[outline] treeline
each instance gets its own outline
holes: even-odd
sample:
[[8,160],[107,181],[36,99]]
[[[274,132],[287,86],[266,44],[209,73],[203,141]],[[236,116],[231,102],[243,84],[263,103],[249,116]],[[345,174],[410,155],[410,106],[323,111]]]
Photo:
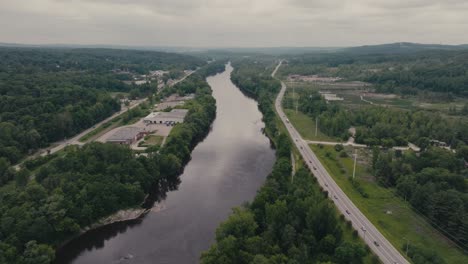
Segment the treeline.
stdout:
[[[438,114],[424,111],[407,111],[377,106],[369,106],[345,110],[340,104],[327,104],[323,98],[316,92],[306,92],[300,89],[295,90],[300,94],[299,109],[313,118],[318,117],[321,131],[329,135],[341,137],[345,140],[349,137],[347,129],[352,126],[356,127],[355,142],[374,146],[372,170],[379,184],[387,188],[393,188],[419,212],[429,219],[431,224],[446,234],[452,240],[467,250],[468,238],[468,203],[467,184],[468,172],[463,163],[468,160],[468,125],[465,121],[445,118]],[[433,262],[438,263],[439,257],[420,248],[416,248],[409,254],[416,263],[432,262],[432,258],[437,258]],[[406,146],[410,141],[421,147],[421,152],[417,154],[411,151],[406,152],[385,150],[380,152],[379,146],[389,149],[394,146]],[[433,139],[444,141],[450,145],[452,149],[456,149],[456,153],[442,148],[430,146]],[[285,102],[285,107],[293,108],[293,101],[289,99]]]
[[204,78],[205,78],[212,75],[223,72],[225,70],[225,66],[228,61],[225,59],[221,59],[223,60],[218,60],[210,62],[209,64],[204,66],[196,72]]
[[435,147],[431,147],[418,155],[413,152],[407,152],[403,153],[390,151],[385,154],[375,147],[373,154],[372,168],[376,177],[380,183],[386,187],[395,188],[400,196],[407,201],[422,214],[427,217],[432,225],[442,231],[453,241],[468,251],[468,186],[467,182],[468,172],[463,163],[463,158],[468,159],[468,146],[463,146],[457,154],[447,150]]
[[[274,141],[277,148],[277,159],[272,172],[267,178],[265,185],[260,189],[252,203],[242,208],[236,208],[228,219],[220,225],[216,232],[216,243],[200,257],[203,264],[218,263],[312,263],[332,261],[338,263],[362,263],[362,258],[368,254],[366,248],[359,243],[346,241],[343,237],[343,232],[334,208],[326,199],[313,178],[308,171],[302,168],[295,173],[293,182],[291,176],[291,142],[287,135],[278,133],[274,111],[273,100],[279,90],[279,82],[273,79],[265,72],[265,68],[261,71],[259,66],[247,62],[243,62],[235,67],[232,77],[241,89],[257,98],[263,98],[259,102],[259,107],[265,115],[267,132]],[[263,73],[258,83],[252,82],[251,72]],[[243,88],[242,83],[250,84]]]
[[237,86],[246,94],[255,98],[258,102],[259,108],[263,115],[262,119],[266,127],[266,131],[272,135],[275,135],[277,131],[276,122],[275,124],[276,114],[274,109],[272,106],[275,99],[275,95],[280,91],[281,87],[280,82],[270,76],[271,72],[265,69],[265,63],[255,63],[259,61],[242,60],[233,62],[234,71],[231,74],[231,81]]
[[21,158],[39,148],[46,147],[49,143],[70,137],[104,119],[120,109],[120,103],[109,95],[110,91],[130,92],[132,97],[137,97],[156,91],[156,85],[146,84],[138,86],[124,84],[121,80],[129,77],[121,72],[136,73],[146,73],[150,70],[163,69],[193,69],[204,64],[202,60],[188,56],[157,52],[102,49],[43,49],[21,48],[0,48],[0,159],[4,158],[11,164],[17,163]]
[[457,51],[437,50],[414,52],[403,54],[388,54],[384,53],[364,54],[359,54],[351,52],[345,52],[314,54],[308,54],[297,57],[291,57],[289,65],[282,70],[282,75],[293,74],[316,74],[343,77],[352,80],[358,80],[373,83],[379,92],[383,92],[407,94],[415,94],[419,91],[426,91],[449,94],[468,96],[468,52],[466,49]]
[[54,258],[54,248],[76,234],[85,227],[121,209],[139,206],[143,201],[144,196],[154,188],[166,182],[178,182],[178,177],[186,163],[190,158],[190,153],[197,143],[205,137],[216,114],[215,100],[211,95],[211,89],[207,83],[200,80],[201,76],[195,75],[184,81],[184,87],[190,87],[197,95],[188,106],[189,110],[184,123],[174,127],[163,148],[158,152],[150,153],[148,157],[141,156],[137,157],[128,147],[117,145],[97,143],[88,144],[80,148],[67,148],[65,156],[30,164],[33,174],[26,169],[17,172],[14,181],[2,187],[0,195],[0,263],[50,263]]
[[196,67],[204,65],[204,61],[198,58],[186,55],[171,53],[151,51],[97,48],[61,49],[35,48],[12,48],[0,47],[0,57],[4,59],[0,61],[0,72],[18,71],[18,73],[27,73],[36,68],[40,68],[47,72],[60,72],[66,70],[88,71],[98,73],[107,73],[110,71],[118,69],[136,73],[145,74],[150,70],[155,70],[162,69],[167,70],[176,69],[181,70],[188,69],[195,70]]
[[[355,139],[357,143],[365,144],[370,146],[381,145],[386,147],[401,146],[406,146],[409,141],[423,148],[430,146],[430,140],[440,140],[455,148],[463,145],[468,144],[468,124],[463,119],[447,118],[439,114],[421,110],[412,111],[376,106],[366,106],[358,108],[346,109],[341,105],[334,103],[328,104],[322,96],[314,91],[309,91],[302,89],[295,89],[299,96],[298,105],[298,109],[312,118],[318,118],[320,130],[328,135],[341,138],[345,141],[350,136],[348,130],[351,126],[356,127],[356,132]],[[287,99],[284,103],[285,107],[293,109],[294,105],[291,99]]]
[[189,81],[181,82],[171,87],[167,87],[160,92],[160,97],[164,98],[172,94],[178,94],[182,96],[188,94],[194,93],[200,88],[206,87],[207,85],[205,78],[212,75],[223,72],[225,68],[226,61],[216,61],[202,67],[190,76],[188,77]]

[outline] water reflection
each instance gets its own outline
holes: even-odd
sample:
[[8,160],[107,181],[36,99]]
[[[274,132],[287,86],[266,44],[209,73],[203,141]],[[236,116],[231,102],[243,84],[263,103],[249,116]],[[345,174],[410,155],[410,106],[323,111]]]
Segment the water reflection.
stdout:
[[155,206],[144,218],[129,223],[117,224],[93,231],[73,241],[60,253],[57,263],[136,263],[140,264],[151,263],[197,263],[201,252],[208,249],[214,241],[215,231],[220,222],[226,219],[232,207],[241,205],[243,202],[252,200],[256,192],[272,169],[275,156],[269,140],[262,132],[264,124],[256,102],[243,94],[230,80],[231,66],[227,65],[225,72],[206,79],[212,88],[217,106],[217,117],[208,136],[192,151],[192,156],[178,182],[160,183],[153,193],[152,199],[146,206],[150,207],[156,201]]
[[[90,230],[78,237],[70,241],[59,250],[58,249],[55,263],[69,263],[84,251],[90,251],[102,248],[105,246],[105,241],[106,241],[139,225],[143,222],[143,218],[147,216],[147,214],[143,214],[140,218],[116,223]],[[180,178],[178,177],[169,181],[165,179],[161,180],[152,187],[152,191],[145,201],[143,208],[150,209],[154,207],[158,208],[157,204],[165,200],[169,191],[177,190],[180,183]],[[122,260],[131,259],[129,255],[122,257]]]

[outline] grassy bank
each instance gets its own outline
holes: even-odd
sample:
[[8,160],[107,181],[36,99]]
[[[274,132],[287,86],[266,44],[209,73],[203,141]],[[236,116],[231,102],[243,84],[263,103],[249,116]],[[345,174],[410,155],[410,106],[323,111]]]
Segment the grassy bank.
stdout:
[[371,180],[372,178],[363,165],[357,165],[356,172],[356,180],[368,196],[367,199],[356,189],[348,178],[352,175],[353,161],[351,157],[340,157],[338,152],[335,151],[333,146],[323,146],[311,145],[311,147],[327,170],[341,188],[353,202],[392,244],[403,253],[409,240],[410,251],[412,246],[423,248],[429,252],[435,252],[441,256],[447,263],[468,263],[468,257],[455,247],[451,243],[410,208],[409,204],[393,194],[393,190],[384,188],[380,186],[375,182]]

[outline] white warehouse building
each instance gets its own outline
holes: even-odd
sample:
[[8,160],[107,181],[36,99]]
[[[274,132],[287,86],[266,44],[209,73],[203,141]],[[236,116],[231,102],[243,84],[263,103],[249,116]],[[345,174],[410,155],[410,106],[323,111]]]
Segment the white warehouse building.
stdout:
[[151,113],[142,120],[146,124],[162,124],[167,122],[182,123],[188,111],[187,109],[174,109],[169,112],[155,112]]

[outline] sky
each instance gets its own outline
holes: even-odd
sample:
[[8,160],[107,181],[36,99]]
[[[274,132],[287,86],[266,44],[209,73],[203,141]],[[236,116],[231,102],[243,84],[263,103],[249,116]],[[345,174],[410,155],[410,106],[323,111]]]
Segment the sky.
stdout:
[[435,43],[440,44],[468,44],[468,0],[268,0],[15,0],[0,0],[0,42],[32,44],[97,44],[143,46],[214,47],[303,47],[350,46],[399,42]]

